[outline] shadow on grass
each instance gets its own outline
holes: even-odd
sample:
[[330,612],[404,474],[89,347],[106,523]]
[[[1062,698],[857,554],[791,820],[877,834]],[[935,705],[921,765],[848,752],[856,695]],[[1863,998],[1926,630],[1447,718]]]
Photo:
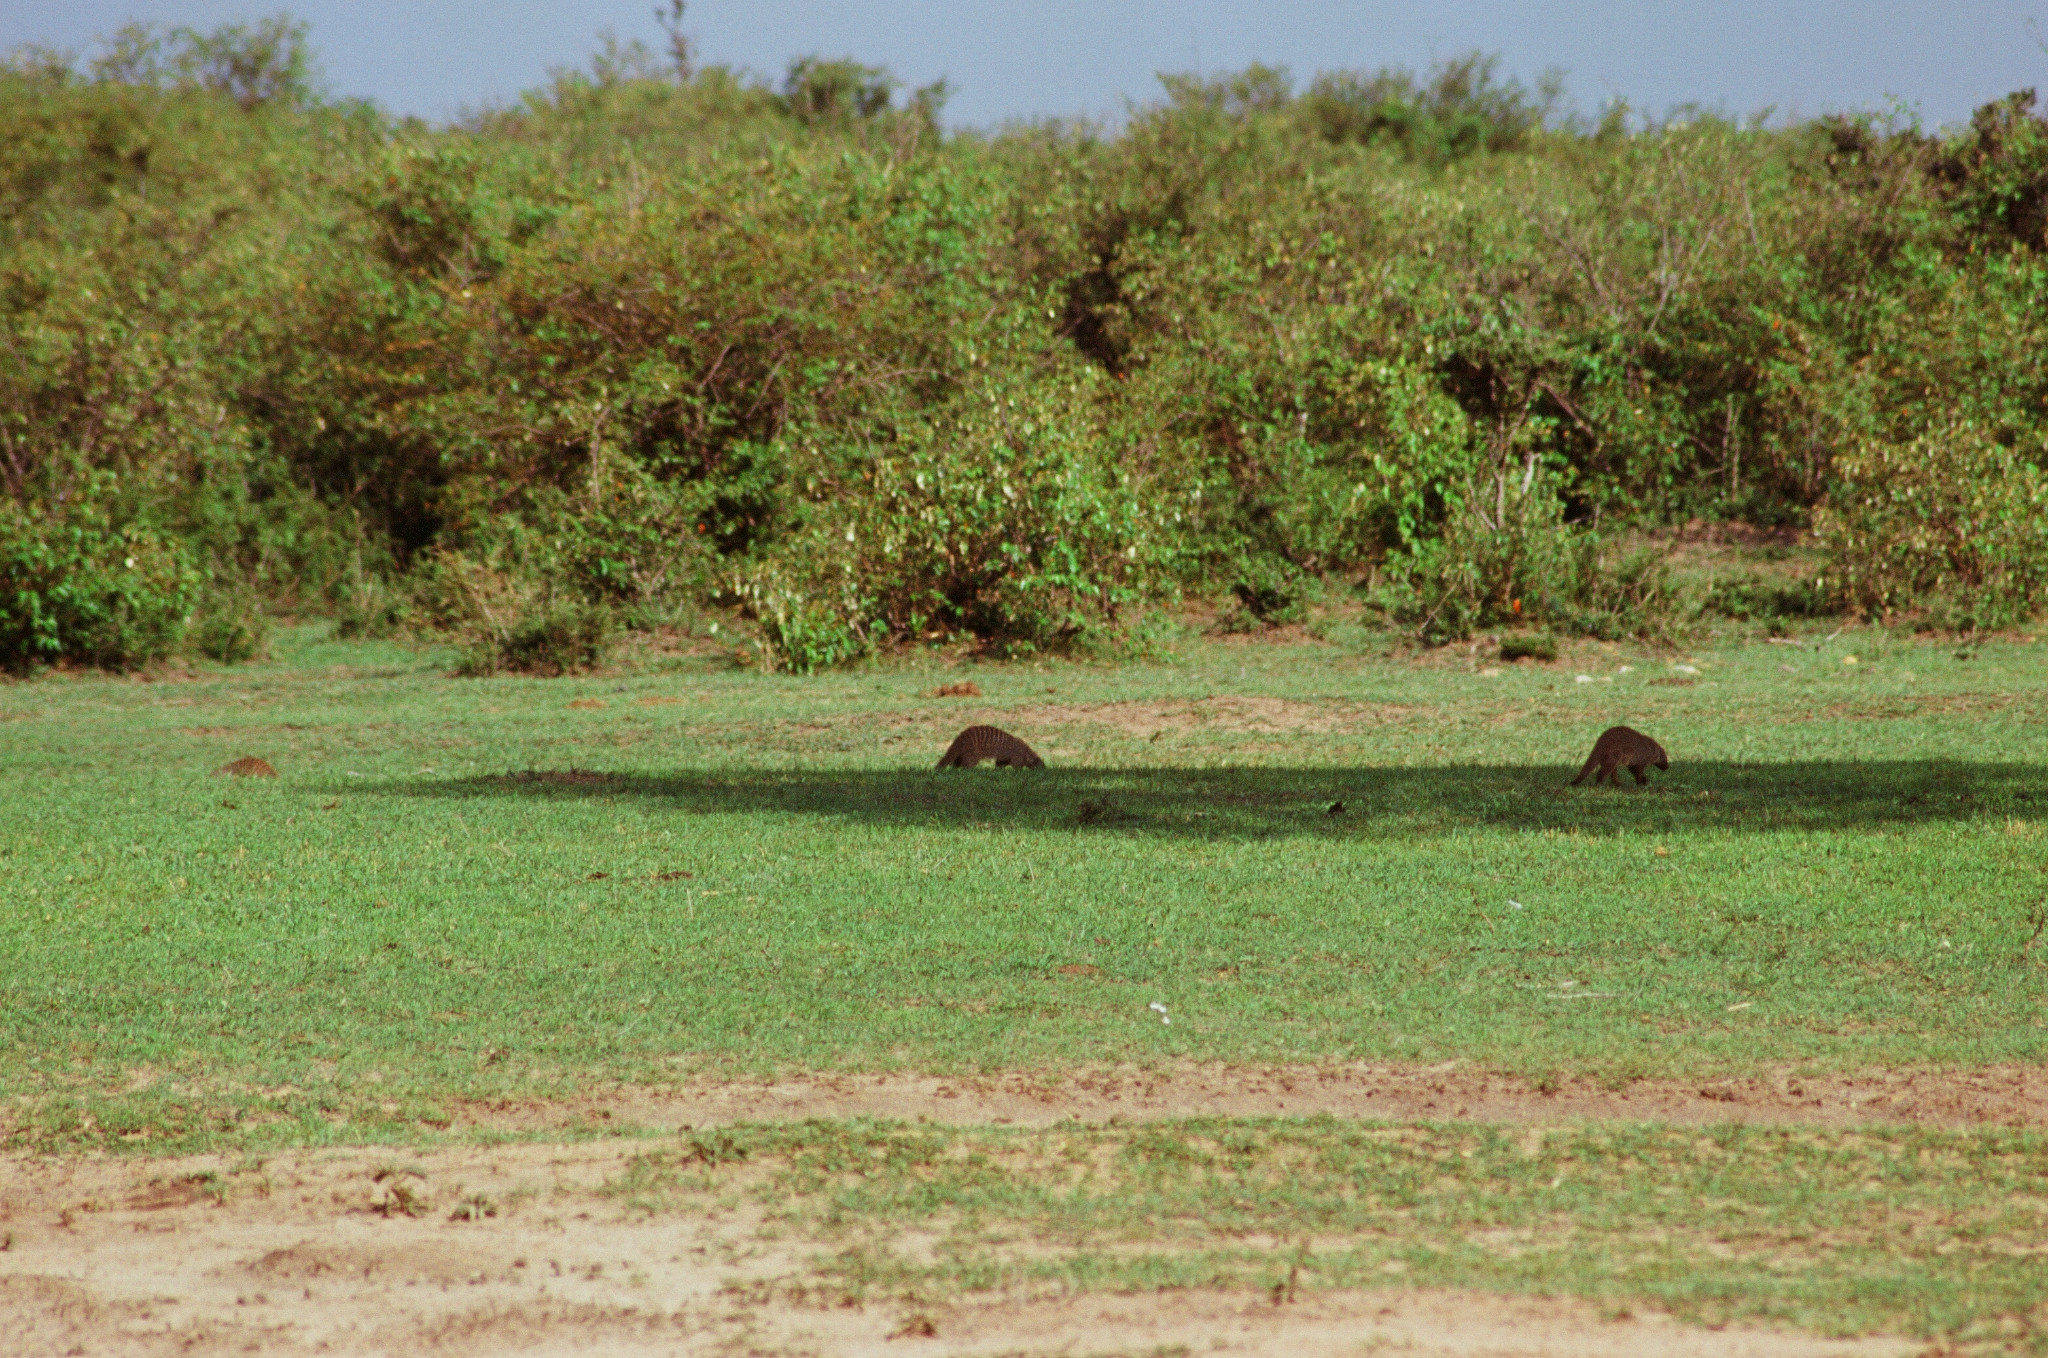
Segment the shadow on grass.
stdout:
[[1606,834],[1633,832],[1844,830],[2036,816],[2048,810],[2048,770],[2032,765],[1923,761],[1755,763],[1691,762],[1669,775],[1651,772],[1651,787],[1567,787],[1572,767],[1100,769],[924,771],[854,770],[693,771],[664,775],[540,769],[457,780],[414,779],[330,789],[436,799],[557,802],[639,800],[687,814],[765,814],[825,817],[882,826],[1117,833],[1207,839],[1314,835],[1341,838],[1404,838],[1471,827]]

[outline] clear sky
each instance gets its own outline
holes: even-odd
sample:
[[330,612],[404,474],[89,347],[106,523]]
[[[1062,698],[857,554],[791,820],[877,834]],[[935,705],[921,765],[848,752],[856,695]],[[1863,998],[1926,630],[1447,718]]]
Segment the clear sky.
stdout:
[[[1614,95],[1657,115],[1690,101],[1744,116],[1769,106],[1792,117],[1906,102],[1931,126],[1962,120],[1974,106],[2020,87],[2048,87],[2048,0],[1692,0],[1542,0],[1525,4],[1471,0],[747,0],[691,0],[684,22],[702,57],[779,79],[790,57],[815,54],[889,66],[910,85],[947,77],[955,88],[948,123],[987,125],[1034,115],[1115,116],[1126,98],[1152,99],[1159,70],[1220,72],[1258,61],[1289,67],[1302,81],[1321,68],[1416,66],[1476,48],[1501,54],[1504,71],[1530,82],[1547,66],[1564,68],[1574,100],[1589,112]],[[541,84],[551,66],[584,64],[602,28],[660,45],[652,0],[300,0],[289,9],[307,21],[330,91],[438,120]],[[0,48],[33,41],[88,51],[94,37],[132,18],[205,27],[273,12],[278,6],[218,0],[0,0]]]

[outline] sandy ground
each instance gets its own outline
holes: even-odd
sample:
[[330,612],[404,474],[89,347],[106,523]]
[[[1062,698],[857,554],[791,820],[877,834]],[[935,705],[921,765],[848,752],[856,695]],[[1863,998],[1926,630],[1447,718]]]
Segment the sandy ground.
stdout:
[[[1880,1338],[1845,1342],[1768,1330],[1698,1330],[1650,1313],[1616,1318],[1579,1302],[1405,1290],[1306,1293],[1283,1307],[1263,1295],[1184,1293],[974,1299],[918,1310],[896,1302],[836,1307],[801,1288],[821,1245],[777,1236],[744,1209],[644,1217],[598,1191],[650,1143],[628,1139],[411,1150],[364,1148],[286,1152],[250,1169],[215,1158],[0,1158],[0,1355],[143,1355],[226,1352],[368,1354],[1093,1354],[1118,1353],[1519,1355],[1868,1355],[1917,1353],[1918,1345]],[[1594,1120],[2048,1126],[2048,1069],[1801,1077],[1788,1069],[1712,1084],[1640,1081],[1615,1090],[1571,1080],[1550,1088],[1453,1064],[1437,1067],[1355,1066],[1254,1068],[1195,1065],[945,1078],[910,1074],[811,1077],[619,1090],[570,1102],[471,1106],[458,1126],[542,1134],[573,1123],[682,1129],[735,1121],[868,1115],[963,1124],[1313,1113],[1391,1120],[1458,1118],[1542,1126]],[[417,1216],[395,1209],[394,1184],[423,1200]],[[457,1220],[463,1202],[490,1202],[492,1215]]]
[[[1143,1353],[1285,1354],[1289,1358],[1386,1351],[1422,1355],[1842,1358],[1916,1353],[1918,1345],[1887,1339],[1836,1341],[1763,1329],[1693,1329],[1652,1313],[1615,1317],[1578,1302],[1416,1290],[1306,1293],[1282,1306],[1263,1295],[1194,1292],[981,1299],[919,1308],[898,1302],[838,1306],[775,1283],[805,1277],[815,1246],[765,1235],[746,1211],[644,1217],[595,1192],[646,1144],[613,1142],[435,1150],[396,1157],[388,1150],[311,1151],[273,1157],[257,1172],[228,1176],[224,1202],[198,1176],[226,1168],[209,1159],[0,1161],[0,1350],[12,1355],[324,1354],[678,1354],[987,1355]],[[417,1217],[389,1211],[388,1167],[400,1162],[419,1172],[402,1177],[432,1204]],[[451,1220],[451,1208],[479,1193],[501,1205],[494,1216]]]
[[868,1116],[955,1124],[1047,1125],[1061,1120],[1158,1119],[1197,1116],[1330,1116],[1386,1120],[1461,1120],[1529,1124],[1616,1120],[1695,1124],[1717,1123],[2048,1127],[2048,1067],[1998,1067],[1956,1072],[1875,1071],[1856,1075],[1805,1076],[1790,1067],[1768,1068],[1745,1078],[1702,1081],[1641,1080],[1614,1087],[1569,1077],[1547,1087],[1453,1063],[1426,1067],[1373,1064],[1256,1067],[1187,1063],[1150,1068],[1109,1067],[957,1077],[905,1074],[800,1076],[760,1082],[706,1082],[667,1088],[628,1087],[572,1101],[471,1105],[457,1116],[463,1126],[529,1133],[596,1122],[668,1130],[742,1121]]

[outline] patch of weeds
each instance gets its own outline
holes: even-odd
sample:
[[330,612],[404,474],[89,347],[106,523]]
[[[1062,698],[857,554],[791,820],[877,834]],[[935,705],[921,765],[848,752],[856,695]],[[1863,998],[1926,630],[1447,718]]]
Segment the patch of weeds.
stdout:
[[425,1172],[413,1167],[385,1166],[373,1173],[369,1203],[370,1209],[385,1217],[396,1215],[417,1217],[430,1210],[430,1203],[424,1191]]
[[922,1338],[934,1338],[938,1336],[939,1330],[935,1319],[928,1313],[920,1311],[910,1313],[889,1335],[889,1339]]
[[475,1222],[498,1215],[498,1207],[495,1201],[481,1192],[464,1195],[450,1213],[449,1220]]
[[483,676],[505,672],[551,677],[599,668],[614,646],[616,625],[612,611],[605,605],[555,601],[474,643],[464,654],[457,671],[466,676]]
[[1546,633],[1510,635],[1500,641],[1499,658],[1505,662],[1513,662],[1525,659],[1547,662],[1555,661],[1559,653],[1556,639]]
[[687,1164],[699,1164],[711,1167],[747,1161],[751,1155],[751,1148],[729,1130],[721,1129],[715,1131],[691,1135],[685,1142],[683,1162]]
[[1753,574],[1714,579],[1701,594],[1701,612],[1738,621],[1754,621],[1772,624],[1771,631],[1778,635],[1782,630],[1777,624],[1831,616],[1839,612],[1838,604],[1814,578],[1786,581]]
[[246,592],[232,592],[214,595],[202,605],[188,631],[187,640],[198,654],[222,664],[235,665],[258,659],[268,652],[272,626],[259,601]]
[[230,1184],[224,1176],[212,1171],[205,1171],[187,1177],[183,1182],[194,1188],[199,1195],[209,1200],[217,1207],[225,1206],[229,1198]]
[[375,577],[360,576],[346,587],[337,603],[335,619],[335,635],[342,639],[372,640],[393,637],[407,630],[418,620],[418,610],[410,594]]
[[1247,633],[1305,621],[1307,614],[1307,583],[1300,577],[1263,564],[1256,564],[1247,567],[1230,589],[1233,602],[1221,612],[1212,630],[1221,634]]

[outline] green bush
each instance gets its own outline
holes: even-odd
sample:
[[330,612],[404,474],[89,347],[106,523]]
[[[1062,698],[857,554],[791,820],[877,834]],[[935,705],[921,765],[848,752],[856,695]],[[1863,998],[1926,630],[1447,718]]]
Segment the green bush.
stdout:
[[837,568],[820,560],[795,573],[777,568],[758,570],[737,583],[734,593],[760,627],[766,668],[804,674],[842,664],[873,652],[875,641],[865,622],[876,609],[859,591],[851,570],[842,561]]
[[553,601],[509,621],[502,630],[495,631],[472,643],[459,662],[458,673],[474,677],[506,672],[551,677],[597,669],[606,661],[615,641],[615,620],[609,607],[573,601]]
[[414,616],[413,602],[407,591],[385,580],[373,577],[360,577],[341,586],[335,604],[336,635],[343,638],[380,639],[405,631]]
[[[486,664],[526,655],[575,663],[574,628],[542,616],[600,606],[631,627],[719,600],[754,613],[773,664],[812,669],[914,641],[963,636],[997,651],[1040,651],[1129,636],[1133,616],[1190,592],[1227,602],[1223,627],[1265,627],[1329,582],[1368,583],[1404,626],[1434,641],[1522,623],[1566,634],[1659,634],[1685,617],[1660,557],[1616,544],[1691,517],[1803,526],[1827,503],[1841,542],[1830,598],[1979,622],[2035,606],[2033,539],[1995,524],[1982,551],[1875,506],[1889,490],[1926,499],[1907,458],[1870,458],[1965,423],[2013,451],[2048,439],[2048,125],[2028,96],[2000,99],[1948,134],[1860,117],[1765,128],[1704,116],[1647,127],[1618,108],[1590,127],[1474,54],[1429,71],[1323,72],[1300,95],[1282,70],[1176,77],[1117,130],[1055,123],[946,136],[938,86],[905,96],[888,72],[849,61],[796,61],[778,87],[620,43],[516,102],[437,130],[314,93],[299,29],[282,21],[214,32],[127,30],[92,64],[26,51],[0,64],[0,499],[24,513],[149,524],[230,587],[294,610],[333,606],[345,631],[432,628],[488,639]],[[1735,583],[1705,596],[1716,613],[1783,614],[1812,603]],[[206,613],[199,644],[227,655],[248,643]]]
[[1555,638],[1545,634],[1508,635],[1502,639],[1499,646],[1499,657],[1502,661],[1511,663],[1523,659],[1551,662],[1557,660],[1558,650]]
[[1462,640],[1484,627],[1538,624],[1569,634],[1614,639],[1626,636],[1666,637],[1680,622],[1686,609],[1662,553],[1647,547],[1619,551],[1589,528],[1563,522],[1561,505],[1538,484],[1500,519],[1468,504],[1454,516],[1440,537],[1400,562],[1381,598],[1392,617],[1430,645]]
[[0,500],[0,664],[17,671],[39,664],[66,662],[118,669],[134,669],[167,657],[181,641],[200,578],[177,543],[142,528],[116,529],[91,522],[55,522],[34,517]]
[[901,427],[895,440],[838,459],[861,470],[840,485],[848,493],[818,505],[806,533],[740,590],[780,663],[799,670],[851,657],[885,642],[967,635],[1010,653],[1065,649],[1116,627],[1121,609],[1138,598],[1159,553],[1156,518],[1141,503],[1139,481],[1113,457],[1113,443],[1091,414],[1090,399],[1102,379],[1084,368],[1066,366],[1031,384],[980,383],[936,415]]
[[1936,623],[1964,630],[1997,628],[2026,620],[2048,604],[2048,442],[2034,441],[2023,451],[1971,423],[1962,421],[1902,444],[1872,441],[1837,460],[1830,498],[1817,518],[1816,533],[1829,559],[1821,584],[1850,607],[1877,618],[1917,608]]
[[205,601],[194,615],[188,631],[189,644],[201,655],[223,664],[241,664],[266,654],[270,637],[270,622],[259,601],[246,589],[216,593]]
[[1255,632],[1266,628],[1304,622],[1308,616],[1306,581],[1284,561],[1275,561],[1270,558],[1253,558],[1242,566],[1229,589],[1231,602],[1218,617],[1214,630],[1225,633]]
[[1712,580],[1707,586],[1701,599],[1701,611],[1736,620],[1775,623],[1826,616],[1840,607],[1838,601],[1830,598],[1822,581],[1812,578],[1791,581],[1763,578],[1744,574]]

